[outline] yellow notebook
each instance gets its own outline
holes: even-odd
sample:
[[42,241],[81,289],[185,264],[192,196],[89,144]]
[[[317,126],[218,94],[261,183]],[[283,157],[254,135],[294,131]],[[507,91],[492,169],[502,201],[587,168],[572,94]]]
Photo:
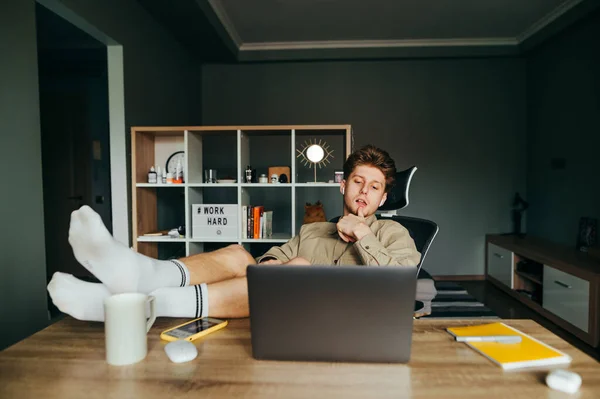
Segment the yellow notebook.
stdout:
[[553,365],[566,364],[571,363],[571,358],[567,355],[537,340],[530,336],[502,323],[498,322],[484,325],[449,328],[447,330],[450,334],[456,337],[470,336],[474,337],[497,336],[512,336],[517,335],[521,337],[521,342],[515,343],[481,342],[464,342],[468,345],[504,369],[509,370],[528,367],[540,367]]

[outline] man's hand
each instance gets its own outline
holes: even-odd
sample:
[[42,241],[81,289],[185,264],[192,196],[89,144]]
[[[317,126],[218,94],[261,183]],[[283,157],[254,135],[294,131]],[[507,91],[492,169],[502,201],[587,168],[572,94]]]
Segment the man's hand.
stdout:
[[260,262],[260,265],[281,265],[283,262],[279,260],[275,259],[271,259],[264,261]]
[[362,206],[358,210],[358,215],[349,214],[340,218],[336,226],[340,237],[346,242],[355,242],[372,232],[366,224]]
[[306,259],[302,257],[296,257],[285,263],[283,264],[287,265],[291,265],[308,266],[312,264]]
[[261,262],[260,265],[311,265],[311,263],[306,259],[302,257],[296,257],[286,262],[285,263],[279,260],[275,259],[271,259]]

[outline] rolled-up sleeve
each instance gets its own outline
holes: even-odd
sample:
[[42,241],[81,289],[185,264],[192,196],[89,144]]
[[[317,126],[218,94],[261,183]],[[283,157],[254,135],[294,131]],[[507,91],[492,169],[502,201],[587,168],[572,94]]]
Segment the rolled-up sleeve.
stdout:
[[376,236],[373,232],[365,236],[354,244],[364,264],[370,266],[417,266],[421,258],[421,254],[417,250],[414,241],[406,228],[396,223],[388,223],[378,231]]

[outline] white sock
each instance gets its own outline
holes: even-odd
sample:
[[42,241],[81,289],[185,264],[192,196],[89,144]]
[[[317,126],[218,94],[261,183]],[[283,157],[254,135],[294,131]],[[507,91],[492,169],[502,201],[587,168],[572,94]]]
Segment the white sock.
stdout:
[[[48,290],[54,303],[61,311],[79,320],[94,321],[104,321],[104,299],[112,295],[104,284],[86,282],[66,273],[56,272],[48,285]],[[178,317],[195,318],[208,316],[208,292],[206,284],[202,285],[172,288],[160,288],[150,294],[155,297],[155,309],[157,317]]]
[[80,320],[93,321],[104,321],[104,310],[103,305],[104,299],[111,295],[110,291],[102,284],[91,283],[82,281],[69,274],[59,272],[55,272],[47,288],[54,304],[60,311]]
[[72,213],[69,232],[69,242],[72,247],[76,259],[99,279],[113,293],[137,292],[148,293],[162,287],[181,287],[189,285],[189,272],[186,266],[179,260],[161,261],[139,254],[114,239],[104,225],[99,215],[88,206],[84,206]]
[[207,317],[209,313],[208,292],[206,283],[182,288],[160,288],[148,294],[155,297],[156,316],[181,317],[192,318]]

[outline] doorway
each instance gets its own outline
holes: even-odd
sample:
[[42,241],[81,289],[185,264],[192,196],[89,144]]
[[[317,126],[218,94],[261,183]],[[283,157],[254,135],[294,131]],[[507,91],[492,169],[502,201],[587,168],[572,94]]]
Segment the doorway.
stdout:
[[47,282],[57,270],[85,280],[95,280],[91,274],[76,261],[68,241],[70,214],[83,205],[88,205],[98,212],[108,229],[112,233],[111,176],[110,163],[110,142],[107,49],[105,45],[42,5],[36,3],[36,15],[38,56],[40,116],[42,147],[42,159]]

